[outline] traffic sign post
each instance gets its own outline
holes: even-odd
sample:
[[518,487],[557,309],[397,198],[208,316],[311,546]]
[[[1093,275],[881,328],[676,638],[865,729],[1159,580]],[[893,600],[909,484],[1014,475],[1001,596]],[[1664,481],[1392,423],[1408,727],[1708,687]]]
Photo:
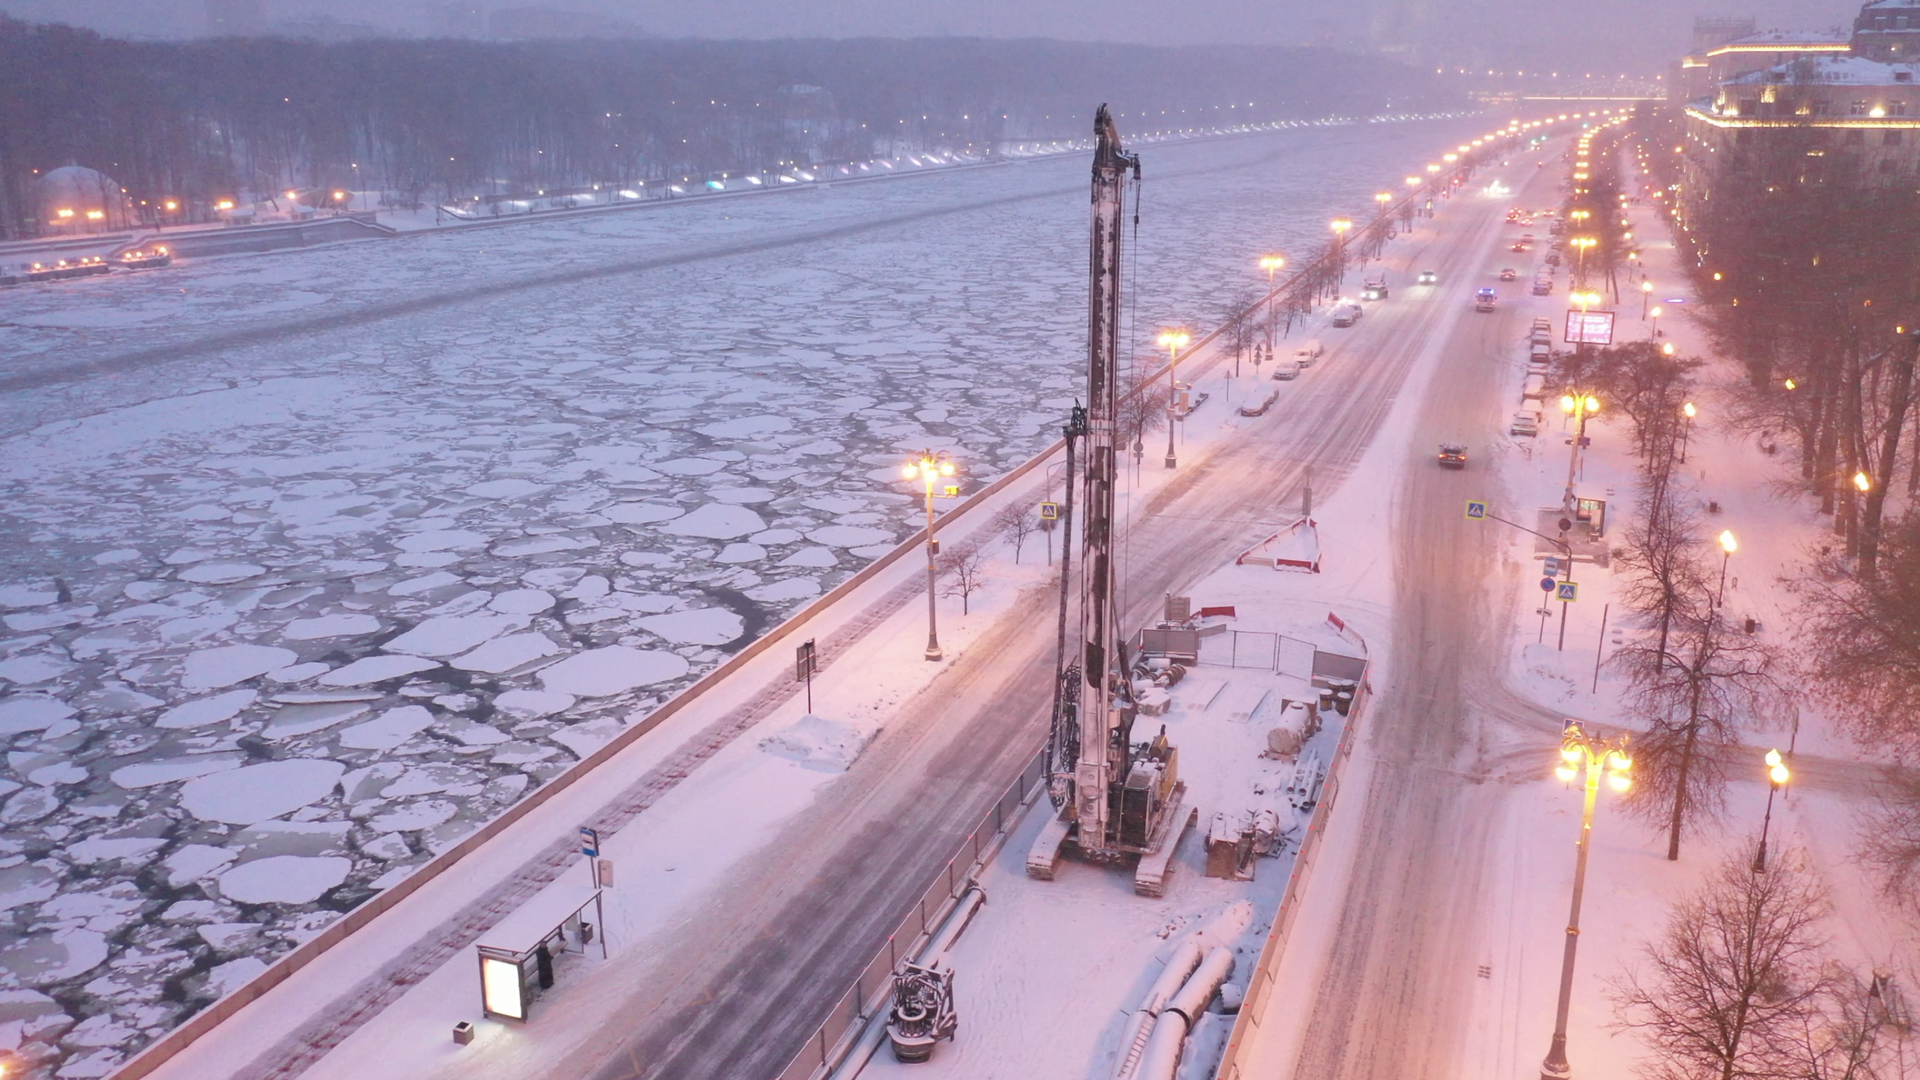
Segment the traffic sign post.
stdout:
[[1577,598],[1578,584],[1570,581],[1558,583],[1556,599],[1566,603],[1576,602]]
[[591,883],[595,889],[599,889],[601,885],[598,862],[600,844],[597,830],[591,827],[583,826],[578,829],[580,837],[582,854],[587,857]]
[[1482,500],[1467,500],[1465,515],[1468,520],[1485,520],[1489,515],[1489,506],[1487,502]]
[[811,678],[817,667],[817,652],[815,639],[810,638],[796,647],[796,681],[805,681],[807,712],[810,716],[814,712],[811,694]]

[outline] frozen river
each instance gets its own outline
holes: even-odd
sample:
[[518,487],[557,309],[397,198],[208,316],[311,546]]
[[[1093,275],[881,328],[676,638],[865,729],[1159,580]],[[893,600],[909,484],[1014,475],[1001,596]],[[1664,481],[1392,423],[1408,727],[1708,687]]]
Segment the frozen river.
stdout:
[[[1074,399],[1083,362],[1087,160],[1072,158],[227,260],[0,293],[0,737],[9,748],[0,796],[0,1045],[69,1076],[93,1076],[522,795],[914,529],[915,502],[897,480],[900,461],[922,446],[952,451],[971,486],[990,479],[1051,441]],[[1210,328],[1267,251],[1307,252],[1335,214],[1369,210],[1373,193],[1485,127],[1484,119],[1335,126],[1148,149],[1137,257],[1137,341],[1170,322]]]

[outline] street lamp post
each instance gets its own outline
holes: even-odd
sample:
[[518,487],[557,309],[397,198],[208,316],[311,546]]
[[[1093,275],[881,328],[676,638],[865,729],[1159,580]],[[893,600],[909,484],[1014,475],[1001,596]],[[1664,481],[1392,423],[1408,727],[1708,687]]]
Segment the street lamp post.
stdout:
[[1658,306],[1653,306],[1650,311],[1650,341],[1657,339],[1660,335],[1658,328],[1658,321],[1664,312],[1662,307]]
[[1579,918],[1590,845],[1592,824],[1600,781],[1604,774],[1615,791],[1624,793],[1631,785],[1631,760],[1627,753],[1628,735],[1605,738],[1587,733],[1578,721],[1569,719],[1565,725],[1556,776],[1569,783],[1584,773],[1584,792],[1581,831],[1579,836],[1570,915],[1567,927],[1554,1031],[1548,1053],[1541,1066],[1541,1080],[1568,1080],[1572,1073],[1566,1054],[1566,1036],[1579,931]]
[[1767,844],[1771,813],[1775,795],[1790,780],[1790,771],[1780,751],[1771,748],[1763,758],[1768,768],[1769,794],[1762,832],[1752,869],[1756,873],[1763,873],[1766,869]]
[[1284,257],[1277,255],[1262,256],[1259,262],[1259,267],[1268,273],[1269,281],[1267,335],[1266,343],[1268,358],[1271,362],[1274,347],[1275,317],[1274,305],[1275,299],[1274,288],[1275,274],[1286,265]]
[[1343,284],[1346,267],[1345,234],[1353,227],[1350,219],[1342,217],[1333,220],[1329,225],[1336,235],[1336,264],[1339,280]]
[[1683,403],[1682,410],[1684,418],[1683,437],[1680,458],[1680,463],[1686,463],[1688,442],[1690,436],[1691,424],[1698,411],[1692,401]]
[[1648,318],[1650,297],[1653,287],[1650,282],[1643,279],[1641,283],[1641,290],[1643,294],[1643,313],[1642,318],[1644,322]]
[[1562,397],[1562,410],[1576,420],[1576,428],[1570,451],[1569,469],[1563,496],[1563,513],[1571,516],[1574,510],[1575,490],[1575,479],[1587,418],[1598,411],[1600,404],[1596,397],[1588,394],[1576,392]]
[[903,468],[903,477],[909,480],[918,478],[924,481],[926,522],[927,590],[929,634],[924,656],[927,661],[939,661],[944,657],[937,636],[937,619],[936,596],[938,543],[935,537],[934,501],[936,480],[954,475],[955,467],[946,451],[924,450]]
[[1161,346],[1168,348],[1170,356],[1169,369],[1169,398],[1167,406],[1169,436],[1164,466],[1169,469],[1177,468],[1175,444],[1175,421],[1178,402],[1178,386],[1176,375],[1178,350],[1188,344],[1190,337],[1184,330],[1170,330],[1162,333],[1158,340]]
[[1730,556],[1737,550],[1738,544],[1735,535],[1729,530],[1723,530],[1718,539],[1718,543],[1723,549],[1723,565],[1716,597],[1716,609],[1724,606],[1724,593]]

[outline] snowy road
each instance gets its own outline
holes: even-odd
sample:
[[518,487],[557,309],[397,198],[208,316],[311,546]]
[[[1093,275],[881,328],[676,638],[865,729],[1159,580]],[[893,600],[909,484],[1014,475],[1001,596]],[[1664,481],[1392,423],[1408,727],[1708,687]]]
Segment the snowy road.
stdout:
[[[766,871],[765,888],[717,897],[700,926],[642,969],[605,980],[598,990],[624,998],[600,1023],[600,1036],[577,1047],[559,1071],[611,1080],[665,1077],[763,1077],[777,1072],[919,892],[951,847],[1041,738],[1051,667],[1051,628],[1044,595],[1028,611],[1001,621],[996,637],[951,664],[923,693],[907,703],[866,756],[755,862]],[[1251,422],[1207,456],[1183,461],[1181,474],[1154,494],[1133,522],[1128,555],[1134,621],[1148,616],[1166,591],[1177,592],[1286,520],[1307,467],[1323,492],[1339,484],[1373,441],[1410,372],[1422,357],[1486,330],[1479,323],[1457,335],[1469,271],[1484,262],[1505,202],[1463,197],[1441,219],[1438,240],[1430,229],[1389,251],[1389,266],[1402,282],[1418,269],[1437,269],[1446,285],[1406,289],[1355,328],[1328,339],[1330,350],[1294,408]]]
[[[37,1030],[87,1069],[107,1066],[495,813],[912,529],[909,503],[889,485],[902,453],[928,444],[952,449],[978,483],[1045,444],[1072,399],[1083,335],[1084,162],[1058,161],[679,208],[187,265],[142,277],[90,279],[0,295],[0,620],[0,731],[10,751],[0,786],[0,895],[9,931],[0,947],[0,989],[25,996]],[[1166,321],[1209,326],[1263,250],[1308,248],[1333,212],[1363,206],[1380,179],[1404,172],[1408,139],[1445,146],[1477,123],[1317,128],[1157,151],[1149,161],[1141,238],[1139,341]],[[1313,414],[1334,472],[1392,382],[1391,366],[1368,365],[1363,388]],[[957,821],[972,780],[998,767],[954,743],[955,801],[915,811]],[[1258,464],[1285,482],[1300,455],[1276,448]],[[1213,525],[1219,540],[1257,513]]]

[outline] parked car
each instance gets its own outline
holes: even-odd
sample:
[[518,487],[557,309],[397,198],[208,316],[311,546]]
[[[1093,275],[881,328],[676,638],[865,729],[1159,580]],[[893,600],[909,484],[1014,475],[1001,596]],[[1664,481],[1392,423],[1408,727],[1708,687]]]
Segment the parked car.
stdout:
[[1276,362],[1271,376],[1272,380],[1285,381],[1290,381],[1298,378],[1302,369],[1302,365],[1298,361],[1288,360]]
[[1509,281],[1513,281],[1517,279],[1517,270],[1510,268],[1504,268],[1499,271],[1499,280],[1504,282]]
[[1356,303],[1350,301],[1337,306],[1334,310],[1331,321],[1331,325],[1338,328],[1345,328],[1352,327],[1361,317],[1364,310]]
[[1534,413],[1528,412],[1516,412],[1512,417],[1509,430],[1509,435],[1532,437],[1538,435],[1538,421]]
[[1539,296],[1543,296],[1550,295],[1553,290],[1553,284],[1551,278],[1539,278],[1534,281],[1531,291],[1532,295]]
[[1450,443],[1442,443],[1439,448],[1438,463],[1442,468],[1464,469],[1467,464],[1467,448],[1464,444]]
[[1318,338],[1304,340],[1294,351],[1292,358],[1302,369],[1309,367],[1324,353],[1324,345]]
[[1418,276],[1418,283],[1424,285],[1431,285],[1437,283],[1437,273],[1432,270],[1421,270]]

